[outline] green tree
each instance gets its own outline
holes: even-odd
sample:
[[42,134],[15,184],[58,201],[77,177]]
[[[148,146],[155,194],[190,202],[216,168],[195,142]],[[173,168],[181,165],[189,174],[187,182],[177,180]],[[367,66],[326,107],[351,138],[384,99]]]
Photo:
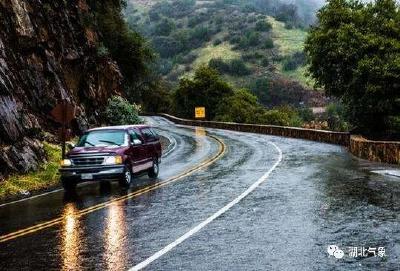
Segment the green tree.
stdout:
[[139,107],[131,104],[125,99],[119,96],[113,96],[108,100],[108,104],[106,108],[105,115],[107,122],[107,124],[112,125],[130,125],[142,123],[142,121],[139,116]]
[[400,114],[400,9],[394,0],[378,0],[373,3],[365,4],[358,1],[336,0],[330,0],[327,5],[320,10],[318,14],[319,24],[312,28],[306,42],[305,50],[309,56],[310,73],[316,81],[318,86],[323,86],[328,94],[339,97],[346,105],[351,123],[360,131],[369,134],[375,134],[381,131],[389,132],[394,126],[392,122]]
[[252,94],[246,89],[242,89],[234,92],[233,95],[224,98],[222,104],[221,102],[218,108],[217,113],[215,120],[220,121],[227,122],[246,123],[259,123],[259,118],[258,120],[259,115],[263,113],[264,109],[259,104],[256,96]]
[[[103,1],[89,0],[88,3],[93,11],[94,17],[91,22],[95,28],[99,31],[100,35],[99,39],[100,41],[99,45],[104,46],[119,66],[124,77],[125,88],[127,92],[134,92],[126,94],[134,101],[140,101],[141,93],[138,93],[137,86],[142,84],[143,79],[148,75],[149,71],[147,66],[154,58],[152,51],[149,48],[144,38],[136,32],[130,30],[122,14],[122,10],[125,6],[125,1],[121,0],[105,0]],[[103,47],[101,51],[106,51]]]
[[180,116],[189,118],[193,118],[194,112],[194,108],[198,106],[202,106],[206,107],[207,119],[214,119],[218,106],[225,97],[232,95],[233,89],[225,82],[221,78],[217,71],[205,66],[203,66],[196,70],[196,71],[193,79],[184,78],[180,80],[179,85],[173,96],[173,99],[176,113]]
[[164,18],[155,26],[154,33],[155,35],[164,36],[169,36],[173,30],[175,30],[176,27],[175,22],[170,19]]

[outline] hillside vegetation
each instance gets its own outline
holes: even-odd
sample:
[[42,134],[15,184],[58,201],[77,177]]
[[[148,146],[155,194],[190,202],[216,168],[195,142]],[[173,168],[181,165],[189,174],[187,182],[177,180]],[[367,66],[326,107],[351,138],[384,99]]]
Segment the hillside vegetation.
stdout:
[[224,79],[237,88],[246,88],[251,90],[265,106],[271,107],[279,105],[306,106],[323,106],[325,102],[323,95],[312,89],[313,82],[305,76],[305,56],[303,52],[306,35],[306,22],[299,17],[294,6],[290,5],[283,5],[276,1],[275,6],[264,6],[253,1],[226,0],[206,1],[185,0],[159,1],[129,0],[125,15],[129,25],[149,39],[151,45],[159,56],[156,68],[165,80],[175,86],[181,78],[193,76],[196,69],[203,65],[208,65],[222,74]]

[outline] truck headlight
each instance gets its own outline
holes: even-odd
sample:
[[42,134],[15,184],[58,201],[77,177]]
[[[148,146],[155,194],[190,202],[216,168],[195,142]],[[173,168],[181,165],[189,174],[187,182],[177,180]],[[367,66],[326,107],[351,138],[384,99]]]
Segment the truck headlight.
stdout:
[[60,161],[61,168],[62,167],[68,167],[72,165],[72,161],[69,159],[64,159]]
[[123,162],[122,156],[109,156],[111,157],[106,157],[103,163],[105,165],[115,165],[122,164]]

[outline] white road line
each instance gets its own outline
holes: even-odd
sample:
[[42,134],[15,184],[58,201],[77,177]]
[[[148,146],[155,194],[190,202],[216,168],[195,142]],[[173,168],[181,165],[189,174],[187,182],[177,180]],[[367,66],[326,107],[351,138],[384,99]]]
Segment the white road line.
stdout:
[[[170,142],[168,149],[169,149],[169,150],[161,156],[166,157],[175,150],[177,146],[177,142],[175,138],[173,137],[169,137],[171,136],[164,135]],[[173,145],[172,146],[172,147],[169,146]]]
[[2,204],[0,204],[0,207],[4,207],[5,206],[14,204],[25,201],[33,199],[47,195],[58,192],[62,191],[64,189],[58,189],[56,190],[55,190],[48,192],[33,196],[10,202]]
[[146,267],[154,261],[161,257],[192,236],[226,212],[239,202],[246,197],[264,182],[267,180],[270,175],[281,162],[283,158],[282,150],[275,144],[271,142],[267,143],[271,145],[278,151],[279,155],[278,159],[269,171],[268,171],[259,179],[245,191],[239,196],[204,221],[186,233],[176,240],[154,254],[150,257],[140,263],[128,270],[130,271],[135,271],[140,270]]
[[[47,192],[33,196],[10,202],[2,204],[0,204],[0,208],[5,206],[15,204],[21,202],[30,200],[44,196],[55,193],[60,192],[65,190],[62,188],[60,189],[58,189]],[[78,184],[78,187],[81,187],[92,184],[89,182],[85,183],[82,183]]]

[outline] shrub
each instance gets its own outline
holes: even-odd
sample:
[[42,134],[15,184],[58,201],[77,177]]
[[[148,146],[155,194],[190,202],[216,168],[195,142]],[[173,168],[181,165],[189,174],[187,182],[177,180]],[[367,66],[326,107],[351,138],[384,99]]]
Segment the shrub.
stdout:
[[272,29],[272,25],[264,20],[260,21],[258,21],[255,26],[255,30],[258,31],[263,32],[267,32],[271,30]]
[[329,128],[336,131],[348,131],[349,129],[349,124],[347,121],[347,110],[345,106],[341,103],[332,103],[327,106],[325,115],[325,119],[327,120]]
[[159,53],[162,58],[172,57],[181,52],[184,48],[182,48],[182,44],[180,43],[175,39],[170,37],[165,37],[161,36],[153,39],[152,43],[154,47]]
[[182,56],[180,63],[183,64],[189,64],[193,62],[198,56],[198,54],[194,52],[191,52],[187,54]]
[[287,115],[275,109],[276,110],[271,110],[265,111],[262,115],[262,117],[261,122],[265,124],[272,125],[284,126],[288,126],[290,121]]
[[298,110],[299,115],[304,122],[310,122],[315,120],[315,116],[311,108],[305,107],[303,107],[299,109]]
[[212,35],[212,33],[208,27],[204,26],[196,26],[189,34],[189,44],[190,48],[196,48],[200,46],[201,46],[202,43],[209,41]]
[[122,97],[118,96],[113,96],[108,100],[108,104],[105,111],[105,115],[108,125],[127,125],[143,123],[139,116],[140,107],[130,104],[127,100]]
[[251,73],[250,69],[246,66],[243,60],[239,59],[235,59],[227,61],[225,61],[220,58],[216,58],[218,59],[211,59],[209,62],[209,67],[213,68],[221,73],[228,73],[226,74],[241,76],[248,75]]
[[110,53],[109,52],[108,48],[102,43],[100,43],[97,48],[97,53],[98,57],[103,58],[109,56]]
[[248,23],[253,23],[257,21],[257,17],[255,16],[249,16],[247,20]]
[[222,43],[223,42],[219,39],[215,39],[213,43],[214,46],[216,46]]
[[293,56],[286,57],[283,61],[283,70],[286,71],[290,71],[295,70],[300,66],[306,65],[305,64],[306,62],[306,58],[304,52],[297,52],[292,55]]
[[221,58],[214,58],[210,60],[208,66],[209,64],[209,67],[214,69],[220,72],[221,73],[225,73],[229,72],[229,65]]
[[189,18],[188,23],[188,27],[190,28],[194,27],[199,24],[203,22],[207,19],[207,16],[204,14],[198,14],[194,16]]
[[154,33],[155,35],[164,36],[169,36],[170,34],[176,27],[175,23],[172,20],[164,18],[155,26]]
[[281,106],[283,107],[278,107],[271,110],[266,111],[262,116],[262,122],[266,124],[283,126],[300,127],[302,126],[303,122],[297,111],[297,110],[292,107],[288,106]]
[[259,45],[260,43],[260,34],[257,32],[253,31],[251,32],[247,32],[245,36],[241,38],[241,39],[238,45],[239,47],[240,48],[245,49],[249,47],[254,47]]
[[241,39],[240,36],[236,35],[234,35],[230,37],[229,42],[232,44],[236,44],[240,43]]
[[268,67],[270,63],[270,62],[268,58],[264,57],[261,61],[261,65],[264,67]]
[[252,72],[250,70],[241,59],[234,59],[230,61],[229,66],[230,66],[229,71],[230,69],[230,74],[235,75],[241,76],[248,75]]
[[263,48],[266,49],[270,49],[274,48],[274,43],[272,38],[267,38],[264,42]]
[[159,61],[158,70],[161,75],[167,75],[173,68],[173,64],[171,60],[167,59],[160,59]]

